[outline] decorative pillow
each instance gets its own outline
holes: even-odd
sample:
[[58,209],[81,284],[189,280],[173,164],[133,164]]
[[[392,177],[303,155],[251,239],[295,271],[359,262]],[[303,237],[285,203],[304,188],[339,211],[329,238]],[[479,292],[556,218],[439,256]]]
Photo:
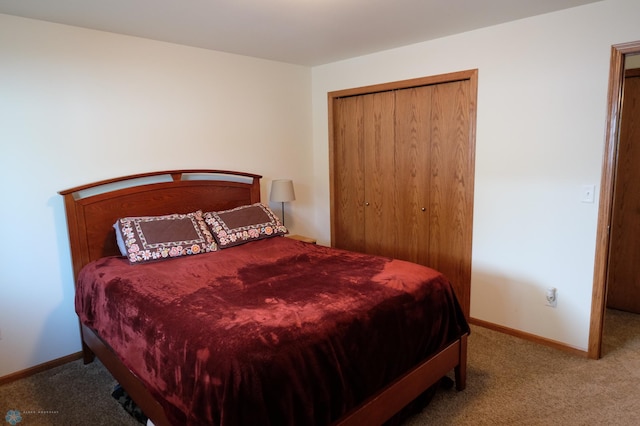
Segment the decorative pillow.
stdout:
[[266,206],[260,203],[243,206],[229,210],[214,212],[206,212],[203,216],[205,221],[209,226],[220,248],[226,248],[252,241],[286,234],[289,232],[273,212]]
[[149,261],[216,251],[218,247],[208,227],[203,219],[201,210],[193,213],[158,216],[130,217],[118,219],[114,225],[116,236],[121,253],[128,258],[131,263],[140,263]]

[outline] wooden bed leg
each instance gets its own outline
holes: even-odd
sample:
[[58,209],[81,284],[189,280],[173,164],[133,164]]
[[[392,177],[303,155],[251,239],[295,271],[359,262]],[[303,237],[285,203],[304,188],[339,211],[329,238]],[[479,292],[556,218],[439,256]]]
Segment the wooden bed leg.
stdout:
[[464,334],[460,339],[460,351],[459,364],[454,368],[455,376],[456,388],[459,392],[466,388],[467,364],[467,342],[468,334]]
[[82,344],[83,362],[85,365],[90,363],[94,361],[95,357],[95,354],[85,342],[82,326],[80,328],[80,332]]
[[82,345],[83,353],[83,362],[85,365],[93,362],[95,358],[95,355],[83,341]]

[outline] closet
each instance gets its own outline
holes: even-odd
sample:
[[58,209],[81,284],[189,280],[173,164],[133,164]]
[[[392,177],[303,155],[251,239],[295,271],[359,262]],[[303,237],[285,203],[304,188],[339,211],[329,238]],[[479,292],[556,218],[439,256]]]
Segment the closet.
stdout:
[[330,147],[331,233],[333,247],[398,258],[426,265],[443,272],[452,283],[465,314],[469,316],[475,137],[475,111],[477,87],[477,70],[462,72],[334,92],[329,93]]

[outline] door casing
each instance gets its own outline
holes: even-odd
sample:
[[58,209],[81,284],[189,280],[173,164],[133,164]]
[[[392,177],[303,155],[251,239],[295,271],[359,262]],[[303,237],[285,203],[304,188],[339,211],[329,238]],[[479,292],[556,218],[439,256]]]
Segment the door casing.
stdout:
[[610,237],[609,232],[612,218],[613,198],[617,161],[619,128],[621,113],[625,55],[640,53],[640,41],[612,45],[611,52],[605,142],[600,190],[599,206],[594,267],[594,281],[593,285],[588,350],[588,358],[599,359],[602,355],[602,336],[606,306],[606,289],[610,243]]

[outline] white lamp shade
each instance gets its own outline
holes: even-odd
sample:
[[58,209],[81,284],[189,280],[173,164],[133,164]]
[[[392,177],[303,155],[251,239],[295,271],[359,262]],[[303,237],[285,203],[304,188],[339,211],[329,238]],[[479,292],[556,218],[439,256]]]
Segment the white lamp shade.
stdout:
[[289,202],[295,200],[295,195],[292,180],[284,179],[272,180],[270,196],[270,201],[275,202]]

